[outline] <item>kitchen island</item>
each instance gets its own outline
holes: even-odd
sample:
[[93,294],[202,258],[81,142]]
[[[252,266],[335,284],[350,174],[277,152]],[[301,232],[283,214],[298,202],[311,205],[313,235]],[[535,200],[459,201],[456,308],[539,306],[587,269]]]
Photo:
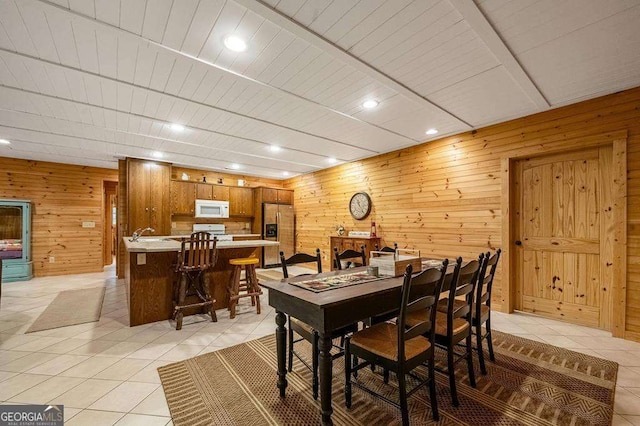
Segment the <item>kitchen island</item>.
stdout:
[[[129,325],[134,326],[164,320],[171,318],[173,311],[173,284],[176,278],[175,267],[181,246],[180,241],[175,236],[155,237],[149,238],[141,238],[136,242],[129,241],[129,237],[123,238],[126,251],[125,262],[125,277],[129,315]],[[278,246],[278,242],[262,240],[243,240],[239,241],[217,241],[218,256],[217,261],[213,269],[207,273],[210,289],[210,293],[215,300],[214,309],[226,308],[228,303],[227,285],[231,277],[230,259],[246,257],[251,257],[260,247],[271,246]],[[193,312],[185,311],[186,316]]]

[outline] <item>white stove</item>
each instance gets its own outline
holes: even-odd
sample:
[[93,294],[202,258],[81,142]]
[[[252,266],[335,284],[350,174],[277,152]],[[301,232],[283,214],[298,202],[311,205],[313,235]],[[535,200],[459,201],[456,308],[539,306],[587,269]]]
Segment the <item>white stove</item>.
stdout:
[[225,224],[193,224],[193,232],[200,232],[202,231],[207,232],[218,239],[218,241],[232,241],[234,237],[225,234]]

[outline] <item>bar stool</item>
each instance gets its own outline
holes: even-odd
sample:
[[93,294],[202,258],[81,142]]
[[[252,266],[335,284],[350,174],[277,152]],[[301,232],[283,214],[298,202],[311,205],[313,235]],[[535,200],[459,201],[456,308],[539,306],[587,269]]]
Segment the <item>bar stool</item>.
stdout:
[[[209,309],[213,322],[218,322],[214,306],[215,300],[211,297],[208,276],[206,272],[213,268],[217,260],[216,239],[211,240],[211,235],[207,232],[197,232],[192,234],[189,239],[183,239],[175,270],[178,276],[174,289],[174,299],[173,304],[174,308],[173,317],[176,321],[176,330],[181,330],[183,321],[183,310],[193,308]],[[185,299],[190,296],[196,296],[200,302],[185,304]]]
[[[260,301],[259,296],[263,293],[258,285],[258,281],[255,268],[259,261],[257,258],[250,257],[248,258],[238,258],[229,260],[230,264],[233,268],[231,280],[228,287],[229,297],[229,301],[230,319],[235,318],[235,311],[238,300],[243,297],[251,297],[251,302],[252,306],[256,306],[256,313],[260,315]],[[245,279],[241,279],[241,275],[243,267],[245,271]]]

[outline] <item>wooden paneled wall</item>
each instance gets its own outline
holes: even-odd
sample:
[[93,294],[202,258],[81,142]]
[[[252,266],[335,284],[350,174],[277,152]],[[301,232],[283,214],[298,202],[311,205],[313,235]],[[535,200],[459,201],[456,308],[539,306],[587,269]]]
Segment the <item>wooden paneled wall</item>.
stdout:
[[[104,169],[54,163],[30,161],[0,157],[0,198],[32,200],[33,204],[32,221],[32,251],[34,276],[42,276],[103,271],[103,181],[118,181],[117,170]],[[95,228],[83,228],[82,223],[86,221],[95,222]],[[55,263],[48,262],[50,257],[55,257]]]
[[[329,236],[335,234],[335,225],[344,224],[348,230],[370,230],[370,220],[376,220],[378,234],[387,246],[397,241],[401,247],[421,249],[421,255],[476,257],[480,252],[501,247],[501,198],[503,194],[500,176],[501,158],[515,152],[534,149],[543,154],[549,144],[557,146],[567,140],[621,130],[628,130],[628,223],[626,337],[640,341],[640,87],[438,140],[417,146],[287,180],[284,185],[295,190],[296,230],[297,251],[309,252],[320,246],[326,261],[329,254]],[[367,220],[359,222],[352,219],[348,211],[348,202],[353,192],[365,190],[372,196],[373,211]],[[501,283],[496,282],[494,300],[499,303]],[[574,141],[565,143],[568,150],[577,148]]]
[[190,181],[202,182],[203,177],[206,177],[207,183],[217,183],[218,179],[223,179],[223,185],[233,186],[237,185],[238,178],[245,181],[244,186],[249,187],[265,186],[278,187],[283,187],[283,181],[274,179],[265,178],[236,174],[232,174],[214,171],[188,168],[177,166],[172,166],[171,179],[181,179],[183,173],[188,173]]

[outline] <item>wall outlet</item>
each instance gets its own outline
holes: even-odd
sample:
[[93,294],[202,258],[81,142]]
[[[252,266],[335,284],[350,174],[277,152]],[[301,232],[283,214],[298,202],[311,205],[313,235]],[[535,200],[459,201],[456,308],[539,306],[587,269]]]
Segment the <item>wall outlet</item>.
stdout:
[[172,229],[176,229],[177,227],[177,223],[175,222],[171,222],[171,227]]
[[55,263],[55,258],[54,256],[50,256],[49,259],[49,263]]
[[145,265],[146,263],[146,253],[137,253],[137,265]]
[[87,222],[83,222],[82,225],[83,228],[95,228],[96,225],[94,221],[85,221]]

